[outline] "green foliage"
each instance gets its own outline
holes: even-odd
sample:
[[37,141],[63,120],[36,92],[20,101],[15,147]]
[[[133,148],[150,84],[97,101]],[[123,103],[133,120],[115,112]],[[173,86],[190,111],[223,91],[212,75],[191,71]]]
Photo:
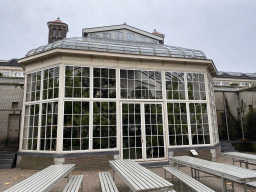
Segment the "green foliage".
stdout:
[[[236,141],[241,139],[242,138],[241,125],[240,117],[238,117],[234,119],[229,115],[227,115],[227,119],[229,135],[229,139],[232,141]],[[228,139],[227,134],[227,127],[225,113],[222,113],[222,116],[223,128],[220,132],[219,134],[221,139]]]
[[167,94],[167,98],[170,99],[184,99],[186,98],[182,97],[182,95],[178,88],[179,87],[179,83],[177,77],[175,77],[171,82],[167,82],[166,88],[167,87],[168,89]]
[[[149,88],[142,85],[140,85],[134,88],[136,89],[131,92],[132,99],[133,97],[133,96],[138,99],[150,99],[152,98],[152,94],[150,90],[148,89]],[[135,92],[135,96],[134,94]]]
[[73,78],[73,71],[72,71],[67,67],[66,66],[65,81],[65,97],[85,98],[89,98],[89,91],[90,83],[90,79],[88,76],[89,71],[83,68],[82,73],[79,69]]
[[245,119],[245,134],[246,138],[248,138],[250,140],[255,141],[256,139],[256,109],[254,108],[250,108],[244,119]]

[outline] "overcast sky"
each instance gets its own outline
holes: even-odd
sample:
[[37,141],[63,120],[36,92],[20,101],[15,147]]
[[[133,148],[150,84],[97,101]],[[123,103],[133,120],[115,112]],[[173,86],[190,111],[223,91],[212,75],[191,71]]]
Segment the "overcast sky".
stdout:
[[256,73],[256,0],[150,0],[63,0],[0,0],[0,60],[8,60],[14,58],[21,58],[25,56],[28,51],[48,43],[48,31],[47,22],[55,20],[60,16],[60,20],[68,24],[69,30],[67,37],[82,37],[82,28],[124,24],[125,20],[128,25],[150,32],[155,29],[159,32],[165,34],[165,44],[187,48],[198,49],[204,52],[208,59],[212,59],[217,67],[218,71],[226,71]]

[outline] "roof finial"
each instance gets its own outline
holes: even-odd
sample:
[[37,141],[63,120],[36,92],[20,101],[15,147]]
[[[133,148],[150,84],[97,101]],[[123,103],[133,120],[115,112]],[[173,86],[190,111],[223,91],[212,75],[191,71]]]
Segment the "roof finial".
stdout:
[[126,21],[125,20],[124,25],[126,25]]
[[154,32],[156,32],[156,29],[154,29]]
[[60,20],[60,17],[57,17],[57,20]]

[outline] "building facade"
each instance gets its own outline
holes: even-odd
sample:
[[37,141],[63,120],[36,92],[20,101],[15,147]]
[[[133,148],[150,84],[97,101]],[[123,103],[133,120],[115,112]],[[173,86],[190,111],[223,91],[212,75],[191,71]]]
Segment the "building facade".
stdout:
[[[156,35],[122,24],[122,40],[115,39],[120,33],[120,29],[116,26],[107,28],[105,32],[101,30],[102,35],[109,33],[111,38],[91,36],[91,32],[96,34],[99,28],[83,30],[85,37],[67,38],[30,51],[25,57],[18,61],[26,71],[25,82],[25,90],[20,142],[19,156],[46,156],[55,158],[76,157],[95,155],[115,155],[115,158],[126,159],[132,159],[145,162],[167,160],[169,155],[174,155],[180,153],[188,153],[190,149],[202,150],[214,159],[219,152],[219,139],[212,77],[217,74],[213,61],[206,58],[202,51],[171,46],[163,45],[163,36]],[[143,43],[136,37],[140,37],[143,33],[146,39]],[[127,28],[136,38],[129,39],[130,35],[126,32]],[[148,42],[150,38],[155,41]]]
[[24,75],[25,73],[22,67],[18,63],[18,59],[14,59],[9,61],[4,60],[0,60],[0,118],[0,147],[4,147],[8,146],[15,149],[18,149],[20,125],[21,117],[21,110],[23,106],[24,82]]
[[223,140],[238,141],[247,139],[244,129],[244,118],[250,109],[256,107],[256,73],[220,72],[213,78],[215,98],[219,102],[216,102],[217,115],[218,127],[219,127],[220,139]]

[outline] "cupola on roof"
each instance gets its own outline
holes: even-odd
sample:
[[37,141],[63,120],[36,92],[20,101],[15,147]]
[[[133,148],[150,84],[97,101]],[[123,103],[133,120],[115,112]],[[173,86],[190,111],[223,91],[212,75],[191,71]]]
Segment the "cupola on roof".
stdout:
[[103,39],[87,37],[75,37],[73,38],[67,38],[33,49],[26,54],[26,58],[27,57],[51,50],[56,48],[67,49],[87,50],[94,51],[109,52],[127,54],[146,55],[167,57],[182,58],[203,59],[207,59],[205,55],[202,51],[198,50],[184,48],[173,46],[159,44],[149,43],[130,42],[124,41],[118,41],[107,39]]

